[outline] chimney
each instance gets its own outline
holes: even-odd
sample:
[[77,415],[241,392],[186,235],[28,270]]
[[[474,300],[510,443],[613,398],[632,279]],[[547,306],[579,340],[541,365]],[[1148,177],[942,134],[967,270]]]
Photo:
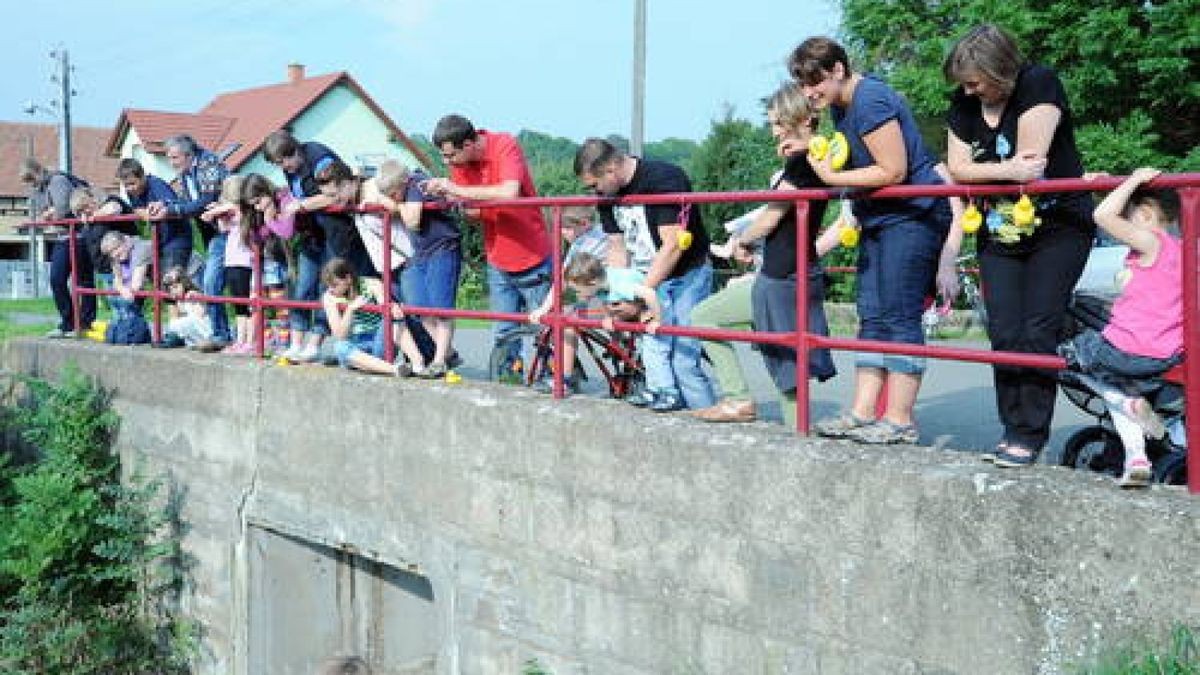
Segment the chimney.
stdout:
[[298,63],[292,63],[287,66],[287,80],[289,83],[296,84],[305,78],[305,65]]

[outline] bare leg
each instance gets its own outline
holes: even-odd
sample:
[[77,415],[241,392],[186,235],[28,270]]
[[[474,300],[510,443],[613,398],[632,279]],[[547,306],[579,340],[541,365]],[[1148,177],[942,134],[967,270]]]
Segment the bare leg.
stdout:
[[375,374],[396,375],[396,366],[365,352],[356,350],[347,359],[348,364],[355,369]]
[[872,420],[876,418],[876,407],[878,399],[882,391],[887,373],[883,368],[857,367],[855,373],[855,389],[851,411],[854,416],[861,420]]
[[910,373],[890,372],[887,379],[888,387],[888,398],[884,418],[897,425],[906,426],[914,423],[913,410],[922,380],[922,375],[918,373]]

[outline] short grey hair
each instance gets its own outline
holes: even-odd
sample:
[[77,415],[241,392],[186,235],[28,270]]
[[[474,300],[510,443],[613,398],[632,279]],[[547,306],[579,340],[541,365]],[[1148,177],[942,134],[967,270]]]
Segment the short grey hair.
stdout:
[[167,138],[164,142],[164,146],[169,150],[174,148],[189,156],[194,157],[198,154],[198,145],[194,138],[187,134],[178,134]]

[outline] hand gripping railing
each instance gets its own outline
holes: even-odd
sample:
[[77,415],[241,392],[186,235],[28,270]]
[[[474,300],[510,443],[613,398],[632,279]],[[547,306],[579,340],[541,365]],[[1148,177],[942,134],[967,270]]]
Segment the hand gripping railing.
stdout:
[[[565,328],[598,328],[603,322],[564,314],[562,306],[562,211],[563,207],[626,204],[691,204],[741,202],[793,202],[798,242],[808,241],[807,222],[810,202],[848,197],[882,199],[940,196],[968,198],[996,194],[1030,194],[1111,190],[1122,182],[1118,177],[1090,179],[1056,179],[1020,185],[990,185],[892,186],[871,191],[828,189],[680,193],[652,195],[632,195],[616,199],[588,196],[551,197],[462,202],[471,208],[508,207],[552,209],[552,309],[541,321],[552,326],[554,344],[553,397],[564,397],[562,342]],[[703,339],[775,344],[796,350],[796,416],[798,433],[807,434],[810,426],[808,353],[813,349],[826,348],[1061,370],[1066,364],[1057,356],[963,348],[905,344],[814,335],[807,324],[807,247],[799,244],[797,251],[796,332],[764,332],[663,325],[657,333]],[[1183,245],[1184,354],[1195,355],[1200,344],[1200,270],[1196,240],[1200,232],[1200,173],[1162,175],[1150,182],[1149,187],[1178,189],[1181,200],[1180,222]],[[393,305],[415,315],[528,322],[528,314],[403,306],[391,299],[391,213],[379,207],[329,211],[342,213],[375,212],[383,216],[382,236],[384,303],[364,308],[391,317]],[[1182,367],[1186,398],[1188,490],[1200,494],[1200,392],[1200,358],[1186,358]],[[263,308],[320,309],[320,303],[289,300],[265,300],[262,295],[261,252],[254,247],[255,290],[251,299],[203,296],[195,298],[207,302],[249,304],[254,311],[257,356],[264,353]],[[115,292],[79,288],[75,277],[75,229],[81,220],[62,220],[30,224],[36,226],[68,226],[70,235],[70,285],[77,331],[79,327],[78,299],[80,294],[106,295]],[[154,298],[154,339],[161,339],[161,302],[166,296],[159,287],[157,232],[152,228],[154,291],[137,291],[136,296]],[[391,331],[385,331],[385,358],[391,360],[396,352]],[[138,220],[131,216],[97,217],[90,222],[113,222]],[[618,330],[643,331],[642,324],[615,322]],[[427,204],[426,208],[447,208],[450,204]]]

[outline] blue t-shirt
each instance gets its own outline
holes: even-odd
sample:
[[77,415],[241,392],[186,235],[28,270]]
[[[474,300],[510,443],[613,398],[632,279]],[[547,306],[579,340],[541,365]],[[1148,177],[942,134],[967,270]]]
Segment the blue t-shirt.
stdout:
[[[453,219],[444,209],[422,209],[419,229],[415,231],[409,230],[414,249],[413,259],[418,261],[443,251],[457,249],[462,235]],[[420,170],[411,172],[406,188],[405,200],[411,202],[434,201],[422,191],[421,185],[430,177]]]
[[603,294],[605,302],[631,302],[639,299],[638,288],[645,285],[646,274],[632,268],[605,267],[605,273],[606,277],[605,281],[606,287]]
[[[192,235],[190,225],[185,219],[178,217],[171,217],[158,222],[159,249],[174,248],[190,248],[192,244]],[[167,204],[177,201],[177,194],[165,180],[153,175],[146,175],[146,188],[141,196],[128,195],[130,206],[134,209],[144,208],[153,202],[161,202]]]
[[[935,170],[937,161],[925,144],[908,105],[900,96],[883,82],[872,75],[864,75],[854,92],[850,106],[844,109],[836,106],[831,107],[831,113],[837,130],[845,134],[850,148],[850,157],[845,169],[861,168],[877,164],[862,139],[886,123],[894,119],[899,123],[907,155],[907,171],[903,184],[916,185],[939,185],[944,183]],[[884,227],[900,221],[921,217],[945,200],[931,197],[903,199],[853,200],[853,212],[863,227]]]

